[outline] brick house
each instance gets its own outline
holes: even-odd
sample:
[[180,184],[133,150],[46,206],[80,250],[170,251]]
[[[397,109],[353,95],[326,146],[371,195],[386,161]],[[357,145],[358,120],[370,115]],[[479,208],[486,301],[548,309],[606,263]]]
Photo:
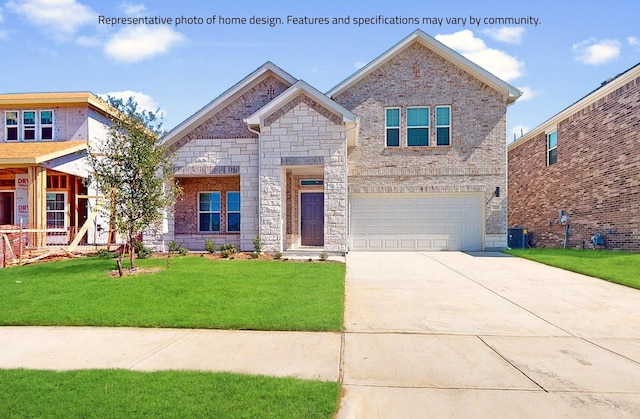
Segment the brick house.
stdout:
[[640,63],[603,84],[598,88],[548,120],[508,146],[509,178],[509,225],[528,228],[540,245],[559,247],[563,245],[565,228],[558,223],[560,210],[564,210],[569,219],[568,247],[590,247],[592,238],[597,232],[604,240],[604,246],[611,249],[640,250]]
[[213,239],[217,244],[234,243],[244,250],[253,250],[253,237],[260,236],[266,251],[280,251],[307,247],[341,253],[351,250],[478,250],[506,248],[507,216],[506,197],[506,108],[522,93],[424,33],[419,29],[325,94],[269,62],[256,70],[169,132],[162,141],[175,155],[178,179],[184,191],[159,240],[175,240],[194,250],[202,250],[206,239]]
[[[64,92],[60,93],[34,93],[0,94],[0,226],[5,226],[2,230],[9,230],[13,226],[21,224],[26,228],[46,229],[47,234],[32,235],[29,245],[40,248],[47,244],[67,244],[87,218],[88,209],[96,200],[89,200],[84,180],[89,176],[86,161],[88,144],[105,136],[108,131],[110,110],[105,102],[89,92]],[[97,232],[93,231],[87,236],[96,239]]]

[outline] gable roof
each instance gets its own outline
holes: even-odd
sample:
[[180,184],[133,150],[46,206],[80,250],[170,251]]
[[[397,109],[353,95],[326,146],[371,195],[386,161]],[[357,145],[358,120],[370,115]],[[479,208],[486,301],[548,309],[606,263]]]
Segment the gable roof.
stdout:
[[[263,119],[271,115],[290,101],[302,93],[306,94],[309,98],[315,101],[328,110],[342,118],[342,123],[347,124],[349,128],[356,127],[359,123],[359,117],[331,99],[321,92],[302,80],[299,80],[276,98],[261,108],[252,115],[244,120],[249,126],[258,127]],[[348,142],[350,146],[357,144],[357,128],[348,135]]]
[[271,62],[267,62],[227,90],[215,99],[203,107],[190,117],[178,125],[166,134],[160,142],[166,146],[170,146],[192,130],[196,128],[218,111],[226,106],[269,75],[274,75],[289,86],[295,83],[298,80]]
[[415,42],[419,43],[459,68],[475,77],[496,90],[502,93],[507,104],[513,103],[522,95],[521,91],[479,66],[424,32],[418,29],[378,57],[326,93],[328,97],[334,97],[343,92],[367,76],[373,71],[397,55]]
[[549,133],[557,129],[558,123],[584,108],[599,101],[606,98],[610,95],[623,92],[618,92],[618,90],[635,80],[635,85],[640,87],[640,62],[625,71],[605,81],[597,88],[555,115],[525,134],[525,135],[508,145],[509,151],[527,142],[542,133]]

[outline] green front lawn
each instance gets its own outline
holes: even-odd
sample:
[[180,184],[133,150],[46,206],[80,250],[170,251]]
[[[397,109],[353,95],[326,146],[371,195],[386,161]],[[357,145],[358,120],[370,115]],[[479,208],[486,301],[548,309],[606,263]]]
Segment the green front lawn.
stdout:
[[115,268],[115,261],[90,258],[37,264],[0,270],[0,325],[120,326],[147,327],[325,331],[338,331],[342,329],[345,266],[341,264],[282,261],[236,260],[215,261],[196,256],[172,257],[170,269],[166,269],[166,258],[137,260],[138,267],[163,267],[161,272],[118,278],[108,277],[108,271]]
[[504,252],[512,255],[525,258],[567,270],[591,276],[635,288],[640,289],[640,253],[609,251],[541,248],[533,249],[512,249]]
[[332,418],[337,410],[340,387],[339,383],[298,380],[289,378],[274,378],[223,373],[181,372],[174,371],[146,373],[118,370],[88,370],[61,372],[25,370],[0,370],[0,418],[127,418],[135,417],[168,418]]

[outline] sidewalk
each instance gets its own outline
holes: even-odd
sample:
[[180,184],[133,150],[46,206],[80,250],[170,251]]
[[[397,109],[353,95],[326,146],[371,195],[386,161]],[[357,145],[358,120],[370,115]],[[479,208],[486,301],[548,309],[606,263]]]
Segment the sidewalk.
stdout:
[[193,370],[227,372],[330,381],[338,381],[340,372],[341,334],[337,333],[235,331],[184,329],[97,328],[93,327],[11,327],[0,327],[0,368],[19,368],[61,370],[82,369],[126,369],[140,371],[173,370]]

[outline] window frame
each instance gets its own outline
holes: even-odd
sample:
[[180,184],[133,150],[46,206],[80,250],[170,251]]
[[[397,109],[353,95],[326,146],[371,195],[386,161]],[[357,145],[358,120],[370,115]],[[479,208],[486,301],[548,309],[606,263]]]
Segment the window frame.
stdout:
[[[401,134],[401,130],[402,112],[401,107],[385,107],[385,147],[390,148],[398,148],[402,146],[402,142],[400,132]],[[397,126],[389,125],[389,111],[397,109],[398,115],[398,119]],[[397,137],[398,145],[389,145],[389,134],[390,129],[397,132]]]
[[[553,130],[545,135],[546,143],[546,155],[547,167],[557,163],[558,158],[557,154],[558,146],[558,139],[557,130]],[[555,145],[551,148],[550,143],[551,136],[555,136]],[[553,162],[551,161],[553,152]]]
[[[198,232],[203,233],[217,233],[222,231],[221,220],[222,211],[221,192],[219,191],[198,191],[197,210],[198,215],[197,218],[198,228]],[[218,230],[202,230],[201,217],[202,214],[218,214]],[[202,194],[218,194],[218,207],[217,211],[212,209],[210,210],[201,210]],[[208,202],[211,203],[211,201]]]
[[[37,131],[38,121],[38,111],[34,110],[24,110],[21,112],[22,118],[21,117],[22,127],[22,138],[24,142],[38,141],[37,135],[38,129]],[[24,116],[28,113],[33,113],[33,124],[27,124]],[[27,131],[33,132],[33,138],[29,139],[27,137]]]
[[[407,106],[405,110],[406,136],[406,143],[407,147],[430,147],[430,121],[431,117],[430,106]],[[426,125],[409,125],[409,110],[414,110],[422,109],[427,109]],[[410,130],[419,130],[426,129],[426,144],[409,144],[410,135],[409,134]]]
[[[67,210],[69,205],[67,197],[67,192],[63,191],[46,191],[46,217],[47,221],[46,223],[48,231],[66,231],[68,224]],[[49,209],[49,195],[62,195],[63,199],[62,201],[63,205],[63,209]],[[54,225],[53,227],[50,227],[49,220],[49,213],[54,214],[63,214],[63,225],[62,227]],[[59,203],[59,201],[55,200],[54,203]]]
[[[439,147],[447,147],[451,146],[452,134],[451,129],[452,121],[452,107],[449,105],[436,105],[435,108],[435,145]],[[438,124],[438,109],[448,109],[448,124]],[[439,144],[439,128],[448,128],[447,144]]]
[[[241,195],[240,191],[226,191],[226,222],[227,220],[226,231],[229,232],[236,233],[241,231]],[[230,194],[238,194],[238,210],[230,210],[229,202],[230,200],[229,198]],[[233,230],[230,228],[231,224],[229,218],[229,216],[233,214],[238,214],[239,219],[238,224],[238,230]]]
[[[37,121],[39,124],[37,133],[38,132],[40,135],[39,141],[53,141],[54,139],[55,128],[54,115],[54,111],[51,109],[43,109],[38,112],[38,116]],[[51,112],[51,122],[47,124],[42,122],[42,114],[45,112]],[[43,129],[50,128],[51,132],[50,138],[44,138]]]
[[[20,139],[20,112],[16,110],[6,110],[5,113],[5,140],[8,142],[18,142]],[[9,121],[8,114],[15,114],[15,125],[11,125],[7,122]],[[10,128],[15,129],[15,139],[9,139],[9,132]]]

